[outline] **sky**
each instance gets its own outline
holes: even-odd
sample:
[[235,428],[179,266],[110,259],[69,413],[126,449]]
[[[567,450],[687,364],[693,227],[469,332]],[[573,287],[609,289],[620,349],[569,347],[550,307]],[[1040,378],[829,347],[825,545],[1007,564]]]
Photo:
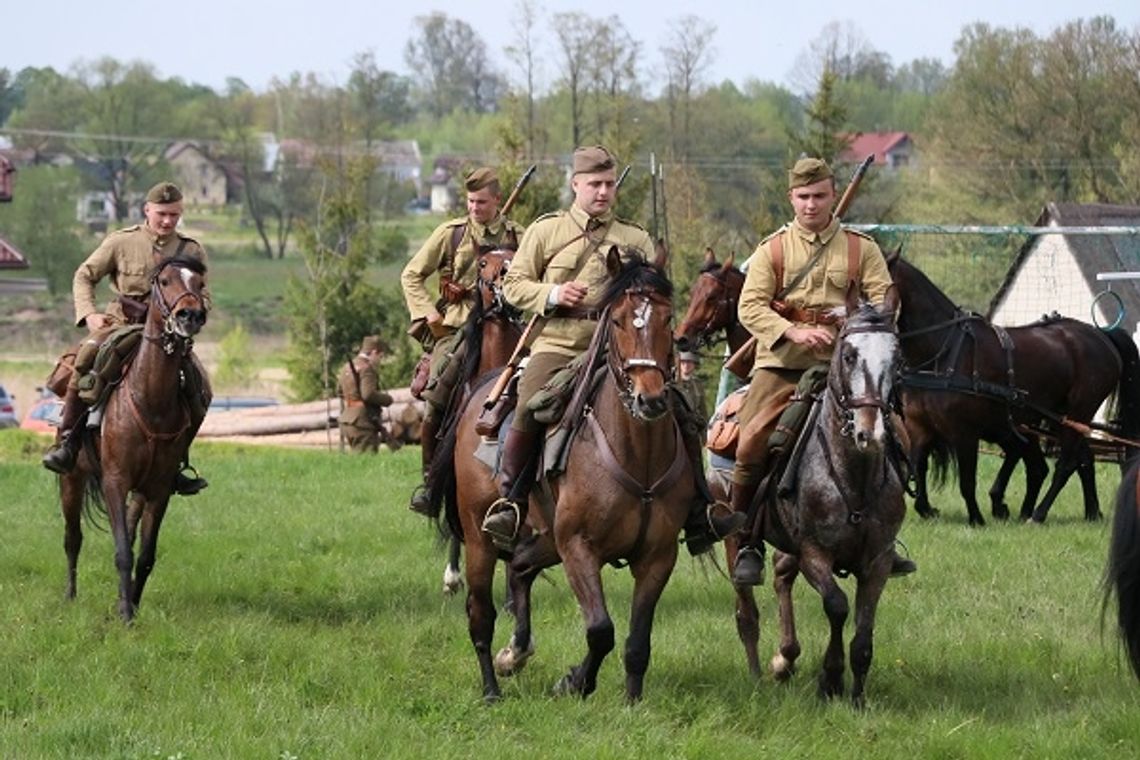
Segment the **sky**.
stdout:
[[[0,65],[13,73],[29,65],[68,72],[75,63],[110,56],[122,61],[142,60],[154,65],[158,75],[223,89],[228,77],[237,77],[257,91],[264,91],[275,76],[283,79],[295,71],[316,73],[330,84],[346,83],[355,54],[372,51],[380,68],[407,75],[404,46],[415,31],[415,17],[437,11],[470,24],[488,46],[492,63],[507,75],[515,74],[502,50],[515,39],[516,0],[492,0],[482,3],[435,0],[306,0],[196,0],[170,4],[124,0],[78,3],[73,0],[5,3]],[[660,48],[668,39],[671,26],[690,13],[716,26],[714,59],[707,75],[711,82],[759,80],[789,86],[795,84],[795,62],[830,22],[853,26],[874,49],[887,53],[896,67],[918,58],[938,58],[949,67],[953,62],[953,45],[964,26],[980,20],[996,27],[1025,27],[1043,37],[1070,20],[1109,14],[1125,30],[1140,29],[1140,3],[1135,0],[933,0],[812,0],[808,2],[752,0],[536,0],[543,15],[537,31],[547,63],[544,70],[546,85],[553,76],[555,55],[550,19],[554,13],[575,11],[600,19],[616,15],[642,47],[649,81],[660,68]]]

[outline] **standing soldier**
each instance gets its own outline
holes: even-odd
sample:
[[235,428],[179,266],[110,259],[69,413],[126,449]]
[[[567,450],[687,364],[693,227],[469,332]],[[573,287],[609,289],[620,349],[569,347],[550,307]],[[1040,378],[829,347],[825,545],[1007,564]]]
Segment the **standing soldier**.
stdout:
[[[56,442],[41,459],[45,468],[60,474],[70,472],[75,465],[79,439],[76,430],[86,417],[88,403],[79,395],[79,381],[93,367],[99,347],[119,326],[144,322],[151,288],[149,273],[154,265],[166,258],[181,256],[207,263],[207,254],[198,242],[176,230],[183,213],[182,193],[174,183],[162,182],[149,189],[143,208],[145,222],[109,234],[100,245],[78,268],[72,281],[76,326],[86,326],[90,334],[79,346],[65,391],[54,384],[52,389],[65,398]],[[206,374],[192,352],[185,363],[184,373],[187,377],[191,441],[202,423],[212,395]],[[174,482],[174,492],[191,496],[209,485],[189,465],[187,460]],[[96,285],[106,277],[117,297],[101,313],[95,302]],[[204,292],[206,309],[210,306],[208,293]],[[53,380],[61,375],[53,372]]]
[[[425,347],[431,354],[431,373],[423,397],[425,408],[421,438],[423,483],[412,494],[410,509],[428,515],[430,502],[427,479],[437,440],[437,436],[462,364],[462,329],[474,303],[478,256],[482,253],[499,249],[516,250],[523,227],[501,215],[501,186],[496,172],[487,166],[472,171],[465,180],[467,215],[446,222],[437,227],[401,272],[401,283],[412,322],[422,321],[430,333],[425,339]],[[437,272],[439,277],[440,300],[433,299],[426,286],[426,280]]]
[[[597,328],[597,307],[609,279],[604,257],[612,246],[648,258],[655,247],[643,228],[615,217],[612,208],[616,200],[616,161],[604,146],[579,147],[573,154],[571,186],[575,198],[569,209],[541,216],[528,228],[504,282],[504,295],[512,305],[547,318],[519,382],[515,415],[504,444],[498,484],[501,497],[490,508],[481,527],[500,547],[512,548],[526,516],[530,486],[534,480],[537,457],[541,447],[543,428],[527,405],[530,398],[560,370],[586,351]],[[686,527],[691,549],[711,547],[712,541],[739,527],[743,520],[736,514],[711,526],[703,496]],[[700,431],[687,449],[700,455]],[[696,460],[692,465],[703,487],[703,466]],[[697,491],[707,495],[707,486]]]
[[[834,176],[828,164],[817,158],[801,158],[789,172],[788,196],[795,218],[762,241],[751,258],[738,305],[739,320],[757,340],[749,388],[739,413],[740,433],[733,476],[732,506],[739,513],[749,513],[751,525],[763,526],[764,497],[752,508],[761,482],[774,466],[767,444],[802,375],[811,367],[829,362],[841,321],[833,310],[844,305],[849,281],[855,280],[868,301],[881,305],[891,281],[885,260],[875,240],[861,233],[843,229],[833,213],[837,198]],[[752,586],[764,582],[764,548],[761,536],[758,541],[743,539],[733,573],[734,584]],[[915,571],[912,561],[896,557],[893,575]]]
[[384,435],[381,417],[383,408],[392,404],[391,395],[379,389],[377,367],[387,347],[378,336],[368,336],[363,339],[358,355],[347,362],[339,377],[338,386],[345,407],[339,418],[339,426],[343,437],[353,451],[360,453],[376,453]]

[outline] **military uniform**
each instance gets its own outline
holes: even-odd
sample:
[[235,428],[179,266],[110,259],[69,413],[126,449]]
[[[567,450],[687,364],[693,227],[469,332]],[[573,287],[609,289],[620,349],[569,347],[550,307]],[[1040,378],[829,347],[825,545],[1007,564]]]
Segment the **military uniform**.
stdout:
[[362,352],[345,365],[340,374],[338,382],[339,392],[346,405],[339,418],[339,428],[345,440],[352,450],[360,453],[377,451],[382,438],[382,427],[381,420],[382,408],[392,404],[392,396],[379,388],[378,375],[375,365],[365,352],[370,344],[365,342]]
[[[739,322],[756,338],[756,351],[748,391],[738,416],[741,428],[733,474],[733,509],[743,512],[749,511],[760,483],[772,466],[767,450],[768,442],[804,371],[816,365],[829,362],[841,324],[831,310],[845,306],[849,278],[853,274],[865,298],[880,305],[891,282],[886,262],[873,238],[843,228],[835,218],[823,229],[815,233],[794,220],[760,242],[749,262],[738,305]],[[744,541],[733,580],[746,585],[763,582],[763,543]],[[829,167],[819,159],[800,159],[789,173],[789,189],[811,185],[833,177]],[[831,344],[813,349],[788,339],[784,334],[791,327],[825,328],[833,337]],[[778,237],[782,251],[782,280],[777,283],[772,251]],[[780,293],[822,249],[822,253],[805,276],[786,293]],[[787,307],[782,315],[773,308],[772,302],[778,293]],[[857,245],[857,261],[849,261],[852,234]],[[756,517],[756,524],[762,523],[762,513]]]

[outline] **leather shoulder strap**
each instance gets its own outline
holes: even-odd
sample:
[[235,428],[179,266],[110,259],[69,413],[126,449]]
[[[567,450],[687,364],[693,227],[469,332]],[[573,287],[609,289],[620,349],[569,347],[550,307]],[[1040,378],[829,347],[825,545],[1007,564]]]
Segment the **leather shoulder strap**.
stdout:
[[774,283],[776,292],[780,292],[783,288],[784,269],[783,246],[782,241],[784,232],[780,231],[773,238],[770,245],[770,259],[774,274]]
[[860,267],[860,239],[858,235],[850,231],[845,230],[847,241],[847,263],[848,281],[859,281]]

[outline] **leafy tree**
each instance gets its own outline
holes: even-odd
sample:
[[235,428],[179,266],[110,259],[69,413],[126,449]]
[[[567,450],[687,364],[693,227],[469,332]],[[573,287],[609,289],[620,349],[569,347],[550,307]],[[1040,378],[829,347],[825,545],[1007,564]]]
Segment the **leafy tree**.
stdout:
[[438,118],[458,109],[482,113],[492,111],[504,88],[503,80],[490,63],[486,44],[467,22],[451,18],[440,11],[414,19],[419,34],[409,39],[405,48],[405,59],[422,93],[425,104],[432,115]]
[[540,12],[535,0],[517,0],[515,18],[515,42],[505,48],[505,53],[518,69],[521,81],[519,85],[506,93],[504,105],[510,119],[521,122],[521,146],[524,159],[533,159],[545,150],[548,133],[539,121],[537,104],[539,67],[540,63],[536,33]]
[[70,292],[73,274],[85,256],[84,243],[79,234],[72,204],[59,200],[76,197],[79,190],[79,181],[75,169],[44,166],[31,166],[19,170],[18,189],[11,203],[0,205],[0,228],[9,239],[27,254],[32,269],[46,280],[49,294],[58,295]]
[[667,73],[666,97],[668,102],[670,131],[672,135],[671,146],[675,159],[685,161],[691,154],[693,107],[694,98],[699,94],[705,72],[715,59],[715,50],[711,44],[716,32],[716,26],[692,14],[671,21],[668,41],[661,49]]
[[[407,239],[400,233],[390,230],[378,236],[366,221],[365,190],[373,168],[369,160],[323,161],[321,202],[314,222],[299,224],[298,243],[305,265],[305,277],[292,276],[287,284],[284,307],[290,339],[284,362],[290,372],[290,389],[299,401],[331,396],[336,368],[355,350],[364,335],[378,333],[391,336],[402,332],[404,311],[397,292],[385,292],[368,281],[367,269],[377,261],[407,251]],[[409,372],[413,360],[406,341],[398,345],[397,361]]]
[[815,97],[805,109],[805,123],[799,132],[792,132],[787,135],[793,158],[803,155],[818,157],[832,163],[847,145],[849,140],[844,136],[849,132],[848,109],[836,94],[838,75],[830,69],[825,69],[821,77]]

